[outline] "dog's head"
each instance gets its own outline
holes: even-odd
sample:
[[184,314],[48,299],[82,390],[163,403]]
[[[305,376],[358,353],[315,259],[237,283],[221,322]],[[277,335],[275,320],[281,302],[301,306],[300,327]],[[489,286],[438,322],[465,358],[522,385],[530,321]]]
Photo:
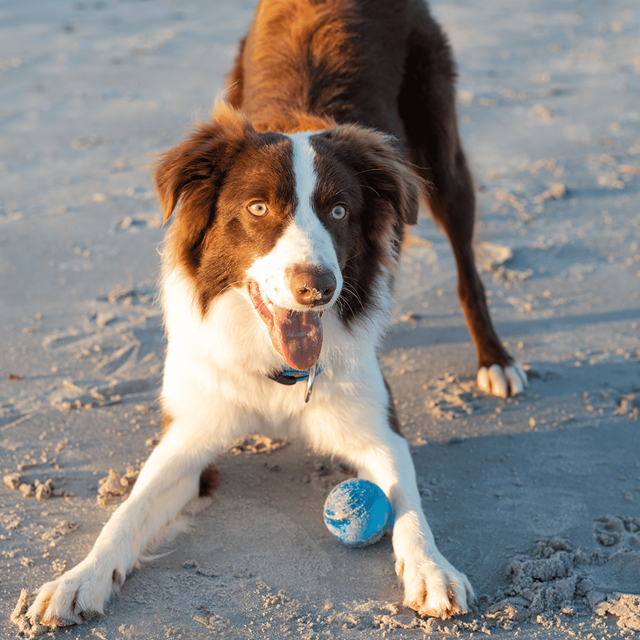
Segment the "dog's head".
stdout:
[[180,201],[180,207],[167,238],[166,258],[169,268],[181,268],[193,281],[203,315],[217,296],[230,288],[241,289],[267,327],[274,347],[294,369],[307,369],[318,360],[322,343],[321,314],[335,304],[341,320],[347,325],[372,309],[376,281],[384,270],[393,271],[403,225],[417,221],[418,193],[414,177],[386,135],[356,126],[335,126],[325,131],[290,134],[257,132],[240,113],[220,103],[210,123],[200,124],[186,140],[163,155],[157,165],[155,180],[166,223]]

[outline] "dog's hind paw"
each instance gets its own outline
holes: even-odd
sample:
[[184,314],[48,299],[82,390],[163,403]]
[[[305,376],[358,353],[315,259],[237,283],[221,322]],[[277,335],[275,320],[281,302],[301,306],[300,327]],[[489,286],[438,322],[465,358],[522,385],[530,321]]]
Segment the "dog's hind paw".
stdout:
[[405,588],[405,595],[404,604],[413,609],[421,616],[436,617],[446,619],[456,615],[467,613],[474,599],[474,593],[470,583],[466,576],[457,570],[444,558],[440,557],[437,561],[426,559],[422,562],[409,564],[399,561],[396,566],[397,573],[402,576]]
[[504,398],[522,393],[528,384],[528,379],[526,373],[518,362],[512,360],[510,364],[504,367],[500,365],[496,364],[487,367],[483,366],[478,370],[477,379],[478,387],[484,392]]

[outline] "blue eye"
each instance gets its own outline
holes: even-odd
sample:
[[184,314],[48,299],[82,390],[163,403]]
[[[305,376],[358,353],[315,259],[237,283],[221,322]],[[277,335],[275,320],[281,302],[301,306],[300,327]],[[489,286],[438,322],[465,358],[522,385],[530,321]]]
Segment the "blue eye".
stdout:
[[265,203],[261,202],[256,202],[247,206],[248,211],[253,215],[257,217],[263,217],[267,215],[269,211]]
[[331,213],[332,217],[337,220],[341,220],[345,218],[347,214],[347,210],[345,206],[341,205],[337,205],[333,207]]

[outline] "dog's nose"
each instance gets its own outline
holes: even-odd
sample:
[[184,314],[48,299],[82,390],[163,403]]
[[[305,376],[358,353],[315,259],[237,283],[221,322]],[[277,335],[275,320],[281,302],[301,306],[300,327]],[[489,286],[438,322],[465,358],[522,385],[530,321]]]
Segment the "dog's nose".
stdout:
[[336,289],[337,284],[335,276],[329,271],[316,267],[312,267],[301,265],[297,265],[290,269],[290,285],[292,293],[295,299],[299,304],[311,307],[327,304],[332,298]]

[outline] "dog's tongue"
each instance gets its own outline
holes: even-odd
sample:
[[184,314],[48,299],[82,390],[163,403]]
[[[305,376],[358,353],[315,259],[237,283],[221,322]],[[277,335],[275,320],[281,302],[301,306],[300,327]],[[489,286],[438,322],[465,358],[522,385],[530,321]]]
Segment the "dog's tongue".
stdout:
[[270,333],[274,346],[282,355],[290,367],[297,370],[305,370],[311,368],[317,361],[320,355],[323,337],[320,313],[315,311],[299,312],[289,310],[276,306]]

